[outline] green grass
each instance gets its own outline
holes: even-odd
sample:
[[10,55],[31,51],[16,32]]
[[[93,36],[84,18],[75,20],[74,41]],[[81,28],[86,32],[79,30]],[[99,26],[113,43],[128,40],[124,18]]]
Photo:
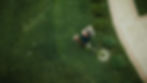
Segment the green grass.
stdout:
[[[0,26],[1,24],[0,33],[0,39],[1,37],[0,45],[1,49],[0,56],[0,82],[3,83],[136,83],[141,82],[139,78],[128,60],[115,35],[112,26],[106,1],[101,1],[101,3],[92,3],[88,0],[27,0],[23,1],[13,0],[15,1],[9,0],[6,1],[2,0],[0,2],[0,11],[3,13],[0,13]],[[76,44],[72,40],[72,36],[76,33],[80,33],[81,29],[90,24],[93,24],[97,32],[97,35],[95,39],[93,39],[93,45],[100,47],[107,47],[112,52],[112,56],[110,61],[106,63],[102,63],[97,60],[95,53],[85,50],[81,48]]]
[[147,5],[147,0],[135,0],[135,4],[136,3],[139,14],[144,15],[147,13],[147,8],[146,3]]

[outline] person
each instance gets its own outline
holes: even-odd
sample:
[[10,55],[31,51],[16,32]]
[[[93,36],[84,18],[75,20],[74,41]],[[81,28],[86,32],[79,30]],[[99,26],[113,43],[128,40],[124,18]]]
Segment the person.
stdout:
[[94,37],[95,36],[95,32],[92,26],[87,26],[87,27],[83,29],[80,35],[79,34],[75,34],[73,39],[75,39],[73,40],[81,46],[81,47],[86,48],[89,50],[90,50],[96,54],[98,60],[102,62],[108,62],[110,58],[111,53],[110,52],[107,48],[99,48],[99,49],[96,47],[92,47],[91,43],[90,42],[93,36]]
[[83,47],[91,48],[91,46],[90,42],[92,38],[95,34],[93,27],[89,25],[90,26],[88,26],[82,30],[81,34],[79,36],[78,34],[74,35],[74,41],[81,45]]

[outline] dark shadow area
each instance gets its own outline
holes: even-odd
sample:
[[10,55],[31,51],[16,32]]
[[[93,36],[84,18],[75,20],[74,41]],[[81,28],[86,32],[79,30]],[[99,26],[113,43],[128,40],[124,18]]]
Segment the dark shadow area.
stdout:
[[137,8],[138,10],[140,15],[144,15],[147,14],[147,0],[135,0],[136,6],[137,4]]

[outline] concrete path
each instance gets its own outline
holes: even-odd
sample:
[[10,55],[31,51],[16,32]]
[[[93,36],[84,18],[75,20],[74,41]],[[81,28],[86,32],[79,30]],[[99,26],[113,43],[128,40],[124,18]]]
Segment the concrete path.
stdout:
[[140,16],[139,17],[138,12],[134,3],[134,0],[108,0],[112,17],[116,31],[125,49],[128,54],[128,56],[132,62],[134,66],[138,72],[140,76],[144,82],[147,82],[147,16]]

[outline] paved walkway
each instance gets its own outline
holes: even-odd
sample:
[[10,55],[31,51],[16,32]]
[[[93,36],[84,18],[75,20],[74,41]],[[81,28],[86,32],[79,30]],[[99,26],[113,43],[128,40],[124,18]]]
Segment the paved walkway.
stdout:
[[147,16],[139,16],[137,11],[133,0],[108,0],[112,17],[117,34],[118,34],[121,41],[128,54],[128,55],[134,66],[138,72],[140,76],[143,80],[145,82],[147,82]]

